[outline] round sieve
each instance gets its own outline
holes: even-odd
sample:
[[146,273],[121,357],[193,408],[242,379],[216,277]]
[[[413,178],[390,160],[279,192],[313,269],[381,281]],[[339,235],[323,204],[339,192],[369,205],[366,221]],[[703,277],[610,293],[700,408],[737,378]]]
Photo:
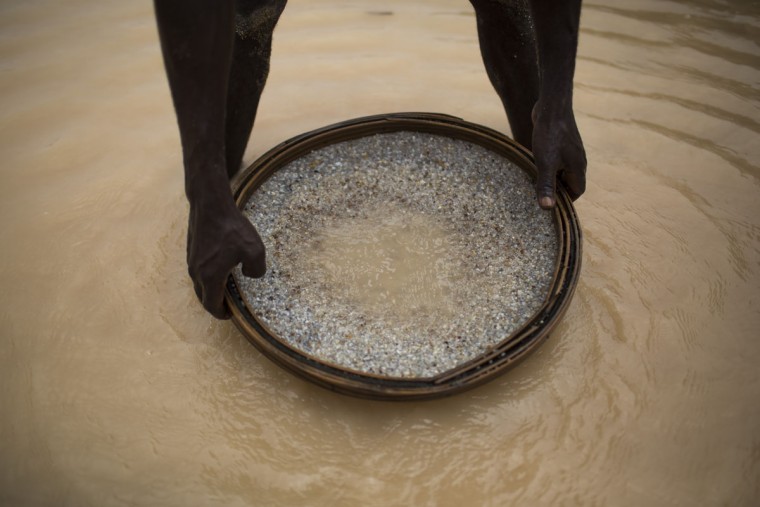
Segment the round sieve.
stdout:
[[[288,370],[323,387],[346,394],[375,399],[410,400],[447,396],[477,386],[507,371],[543,343],[562,317],[573,295],[579,277],[581,261],[581,231],[573,205],[565,190],[560,187],[552,216],[557,237],[557,255],[553,278],[546,298],[540,308],[514,331],[484,353],[434,376],[423,378],[405,378],[358,372],[326,361],[297,349],[281,338],[255,316],[249,307],[234,277],[228,279],[225,297],[232,314],[232,320],[248,340],[267,357]],[[426,113],[398,113],[359,118],[324,127],[295,137],[271,149],[238,175],[233,182],[233,192],[238,208],[243,209],[251,195],[273,174],[291,162],[315,150],[334,144],[377,134],[396,132],[417,132],[437,135],[473,143],[508,159],[535,179],[536,169],[530,152],[499,132],[446,115]]]

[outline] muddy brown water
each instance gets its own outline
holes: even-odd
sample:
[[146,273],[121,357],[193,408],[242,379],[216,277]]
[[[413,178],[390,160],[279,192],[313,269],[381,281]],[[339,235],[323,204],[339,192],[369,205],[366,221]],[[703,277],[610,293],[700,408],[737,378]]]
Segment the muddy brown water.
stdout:
[[[584,5],[574,106],[590,160],[588,192],[576,205],[585,233],[583,272],[574,301],[551,339],[517,369],[481,388],[441,401],[399,404],[357,400],[328,392],[290,376],[256,352],[229,322],[215,322],[197,305],[184,263],[186,214],[178,137],[149,2],[41,1],[0,3],[0,281],[0,504],[13,506],[226,505],[756,505],[760,496],[760,142],[760,7],[750,1],[596,1]],[[246,161],[286,138],[326,124],[368,114],[413,110],[444,112],[505,131],[507,122],[480,62],[472,10],[466,1],[291,1],[276,33],[272,70]]]
[[388,313],[395,318],[426,320],[431,313],[444,318],[451,316],[455,311],[452,265],[451,261],[453,241],[450,232],[440,223],[427,215],[406,213],[400,210],[385,208],[371,211],[370,216],[360,219],[344,219],[319,230],[311,245],[306,245],[311,253],[301,261],[310,268],[310,273],[321,278],[332,294],[357,303],[357,307],[370,314]]

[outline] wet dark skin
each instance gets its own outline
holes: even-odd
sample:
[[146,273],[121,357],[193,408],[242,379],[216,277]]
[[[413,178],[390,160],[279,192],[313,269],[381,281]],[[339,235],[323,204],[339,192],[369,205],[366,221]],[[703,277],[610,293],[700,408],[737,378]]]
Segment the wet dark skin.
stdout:
[[[154,0],[155,9],[166,70],[179,125],[185,173],[185,191],[190,204],[187,247],[188,268],[198,298],[209,313],[221,319],[230,317],[224,302],[224,285],[233,267],[241,263],[245,276],[258,277],[265,275],[265,248],[256,230],[235,206],[228,181],[240,168],[268,72],[273,30],[287,1],[283,0]],[[514,139],[534,152],[538,174],[536,189],[539,205],[548,210],[555,205],[558,180],[575,200],[585,191],[586,156],[572,109],[572,90],[581,0],[470,0],[475,9],[481,51],[488,75],[504,106]]]

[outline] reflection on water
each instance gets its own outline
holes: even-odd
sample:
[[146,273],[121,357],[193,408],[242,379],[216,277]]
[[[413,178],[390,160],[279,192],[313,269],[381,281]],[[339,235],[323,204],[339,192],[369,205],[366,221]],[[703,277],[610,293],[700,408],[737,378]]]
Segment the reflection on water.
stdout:
[[[760,496],[760,379],[757,374],[760,270],[759,147],[760,113],[760,9],[756,3],[724,0],[587,2],[584,8],[576,80],[575,107],[589,157],[589,192],[576,204],[585,232],[584,271],[569,313],[547,344],[518,368],[484,387],[447,400],[404,405],[354,400],[313,387],[277,368],[251,348],[231,324],[212,321],[195,301],[184,263],[185,205],[177,134],[149,2],[39,1],[0,4],[0,142],[3,158],[0,192],[0,320],[2,331],[0,354],[0,503],[10,505],[546,505],[752,505]],[[401,110],[427,110],[452,114],[502,130],[508,125],[482,68],[471,10],[465,1],[391,2],[291,1],[276,34],[272,69],[247,161],[292,135],[350,117]]]

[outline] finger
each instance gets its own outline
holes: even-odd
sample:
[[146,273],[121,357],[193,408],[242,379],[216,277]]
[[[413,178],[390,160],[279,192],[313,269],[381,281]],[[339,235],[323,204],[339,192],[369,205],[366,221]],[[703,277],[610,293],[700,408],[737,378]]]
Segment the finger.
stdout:
[[538,171],[538,175],[536,185],[536,190],[540,208],[547,209],[553,208],[556,203],[556,196],[555,191],[557,168],[558,164],[552,160],[548,160],[540,156],[536,156],[536,163]]
[[223,276],[220,281],[219,277],[213,277],[213,281],[204,287],[202,305],[203,303],[204,308],[216,318],[221,320],[230,318],[230,314],[225,304],[224,297],[224,289],[227,277]]
[[576,172],[572,172],[568,170],[564,170],[560,173],[559,177],[572,201],[576,200],[585,192],[585,176]]
[[228,320],[231,316],[231,315],[223,299],[217,303],[212,304],[214,305],[204,303],[204,307],[208,313],[210,313],[214,317],[219,320]]
[[255,251],[249,251],[245,252],[243,262],[242,270],[244,275],[248,277],[255,278],[263,277],[266,272],[266,258],[264,249],[260,248]]
[[559,175],[560,180],[564,183],[566,189],[573,202],[577,199],[585,192],[586,186],[586,168],[587,162],[584,149],[580,148],[571,150],[565,156],[566,165],[563,171]]

